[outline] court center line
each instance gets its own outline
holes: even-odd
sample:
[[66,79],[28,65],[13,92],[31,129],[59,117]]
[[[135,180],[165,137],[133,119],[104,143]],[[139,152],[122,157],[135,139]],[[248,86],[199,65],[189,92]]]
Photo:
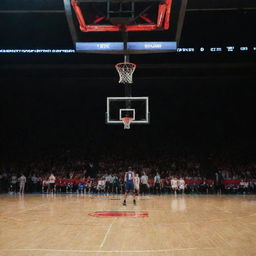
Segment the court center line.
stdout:
[[114,223],[117,218],[114,218],[114,219],[110,225],[109,226],[107,232],[106,232],[101,244],[100,243],[100,248],[102,248],[109,234]]

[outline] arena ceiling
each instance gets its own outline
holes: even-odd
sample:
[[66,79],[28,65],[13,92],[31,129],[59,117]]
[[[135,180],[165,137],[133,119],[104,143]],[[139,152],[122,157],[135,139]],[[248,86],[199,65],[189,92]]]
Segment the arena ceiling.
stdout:
[[[184,47],[188,47],[193,43],[198,45],[203,44],[216,45],[227,42],[228,43],[236,42],[243,44],[245,36],[249,40],[256,42],[256,37],[254,29],[256,25],[256,0],[195,0],[183,0],[186,4],[186,11],[184,24],[181,39],[181,43]],[[152,69],[154,69],[154,76],[162,76],[171,73],[166,70],[172,70],[171,76],[196,76],[200,75],[227,76],[238,76],[255,77],[255,53],[252,55],[245,55],[241,54],[233,55],[215,55],[185,54],[181,55],[173,54],[166,54],[134,56],[132,60],[140,65],[141,71],[137,75],[143,77],[152,74]],[[113,75],[113,64],[119,61],[117,56],[74,55],[66,56],[52,56],[48,55],[38,56],[13,56],[9,55],[1,56],[0,65],[1,76],[8,76],[15,72],[19,74],[35,75],[39,72],[51,75],[56,76],[60,73],[70,74],[70,76],[86,77],[97,76],[98,69],[105,70],[103,73],[106,77]],[[16,0],[2,0],[0,4],[0,15],[10,15],[13,17],[12,22],[0,25],[0,31],[3,29],[8,32],[8,36],[13,40],[15,33],[16,19],[17,15],[24,15],[32,23],[39,19],[44,20],[38,30],[42,32],[38,40],[45,42],[43,31],[49,31],[50,35],[56,35],[57,28],[62,34],[63,45],[71,43],[71,40],[67,24],[61,28],[59,23],[66,22],[66,19],[62,0],[46,0],[42,1]],[[30,43],[35,34],[35,30],[27,31],[24,29],[20,31],[20,42],[25,38],[31,37]],[[8,46],[8,39],[2,38],[2,43],[4,40]],[[43,17],[39,15],[47,15],[47,20]],[[55,23],[54,18],[59,17]],[[237,25],[232,25],[235,20]],[[26,46],[24,42],[23,48]]]

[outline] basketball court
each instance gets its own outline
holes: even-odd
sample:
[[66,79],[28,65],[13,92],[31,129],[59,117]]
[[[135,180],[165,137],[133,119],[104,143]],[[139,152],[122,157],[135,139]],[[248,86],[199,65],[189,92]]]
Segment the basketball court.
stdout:
[[0,216],[1,229],[0,244],[0,255],[16,255],[20,256],[35,255],[105,255],[109,256],[116,255],[136,255],[140,256],[157,255],[187,256],[202,255],[255,255],[256,245],[256,205],[255,196],[182,195],[154,196],[139,197],[136,207],[132,203],[132,199],[128,197],[127,206],[122,206],[120,196],[86,195],[52,195],[27,195],[23,196],[1,195]]

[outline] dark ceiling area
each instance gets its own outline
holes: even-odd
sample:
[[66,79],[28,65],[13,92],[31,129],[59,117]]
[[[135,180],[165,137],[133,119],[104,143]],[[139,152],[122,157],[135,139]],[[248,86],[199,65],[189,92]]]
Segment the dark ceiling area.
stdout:
[[92,79],[78,78],[55,78],[51,77],[29,78],[15,78],[1,79],[1,131],[2,157],[11,158],[12,154],[20,156],[32,156],[40,153],[40,150],[49,151],[60,148],[69,149],[96,150],[100,153],[112,153],[123,147],[123,153],[140,147],[144,150],[155,151],[168,150],[181,153],[184,148],[190,151],[205,154],[212,152],[219,154],[226,152],[233,154],[238,153],[246,157],[253,157],[255,152],[255,117],[256,113],[255,92],[255,80],[240,78],[206,78],[184,79],[180,78],[166,79],[135,79],[133,95],[140,96],[149,96],[150,104],[151,123],[147,125],[132,125],[131,130],[124,131],[121,125],[105,125],[106,98],[110,96],[114,97],[123,96],[123,87],[117,84],[117,80],[113,78]]
[[[155,54],[131,56],[131,60],[138,65],[137,76],[141,77],[148,76],[201,76],[223,76],[255,76],[255,52],[227,52],[217,53],[208,52],[203,54],[198,50],[201,46],[208,47],[213,47],[233,45],[238,46],[256,46],[256,1],[222,1],[218,0],[198,1],[188,0],[183,29],[181,36],[180,47],[195,47],[198,51],[189,53],[179,53]],[[20,49],[41,48],[68,48],[72,50],[73,46],[64,11],[63,2],[59,0],[47,1],[29,1],[5,0],[0,2],[0,16],[2,21],[0,25],[1,37],[0,48],[10,49],[15,48]],[[31,75],[36,77],[39,72],[46,73],[52,76],[63,74],[71,76],[93,76],[97,77],[100,69],[102,75],[108,77],[114,75],[113,65],[122,60],[122,56],[86,54],[14,54],[0,55],[0,71],[2,76],[10,76],[14,73],[23,76]],[[89,37],[93,38],[93,34],[88,34]]]
[[[237,52],[199,52],[200,47],[225,47],[229,45],[256,47],[256,1],[248,0],[188,0],[187,8],[179,47],[194,47],[197,51],[164,54],[132,55],[130,60],[138,65],[134,75],[133,95],[150,97],[151,124],[147,126],[134,126],[125,134],[121,126],[107,126],[104,121],[107,96],[120,96],[124,94],[123,87],[118,84],[118,76],[114,68],[115,63],[122,61],[122,55],[70,54],[0,54],[0,107],[1,121],[0,134],[1,146],[5,159],[12,159],[12,155],[22,157],[60,147],[68,149],[77,147],[86,148],[87,152],[97,146],[103,150],[118,150],[124,143],[129,149],[139,147],[138,141],[153,150],[159,148],[167,143],[169,148],[173,148],[178,152],[179,147],[183,149],[187,147],[195,151],[206,152],[237,151],[244,155],[254,155],[256,142],[255,129],[256,103],[255,99],[256,91],[255,87],[256,77],[255,51]],[[0,48],[11,49],[48,48],[73,49],[72,42],[61,0],[30,1],[2,0],[0,4],[0,17],[3,22],[0,23]]]

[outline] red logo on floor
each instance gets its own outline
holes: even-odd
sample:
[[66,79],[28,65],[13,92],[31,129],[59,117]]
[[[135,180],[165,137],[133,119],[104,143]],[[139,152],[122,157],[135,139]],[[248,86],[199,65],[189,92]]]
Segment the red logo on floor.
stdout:
[[148,212],[146,211],[97,211],[95,212],[89,213],[90,216],[97,217],[130,217],[139,218],[148,217]]

